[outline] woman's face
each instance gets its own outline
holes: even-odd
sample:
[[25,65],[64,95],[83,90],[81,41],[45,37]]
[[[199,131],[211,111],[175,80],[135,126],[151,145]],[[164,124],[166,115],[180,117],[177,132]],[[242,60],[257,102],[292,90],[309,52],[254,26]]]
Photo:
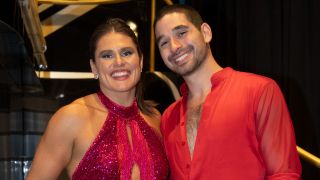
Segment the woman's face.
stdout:
[[135,93],[135,87],[138,82],[140,78],[142,67],[142,58],[140,59],[137,49],[134,43],[130,37],[120,33],[115,32],[111,32],[102,36],[97,42],[95,53],[95,61],[90,60],[91,69],[94,74],[98,74],[100,86],[101,90],[107,93],[128,92]]

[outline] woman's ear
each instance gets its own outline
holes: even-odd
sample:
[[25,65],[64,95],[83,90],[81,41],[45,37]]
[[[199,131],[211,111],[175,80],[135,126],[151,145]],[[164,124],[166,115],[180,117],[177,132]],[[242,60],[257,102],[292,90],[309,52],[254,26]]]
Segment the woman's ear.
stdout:
[[206,43],[209,43],[211,41],[212,37],[212,32],[210,27],[209,24],[205,23],[204,22],[201,26],[201,32]]
[[143,56],[141,56],[140,63],[140,69],[141,67],[140,72],[142,72],[143,68]]
[[91,58],[90,60],[90,64],[91,70],[94,75],[98,74],[97,68],[95,63]]

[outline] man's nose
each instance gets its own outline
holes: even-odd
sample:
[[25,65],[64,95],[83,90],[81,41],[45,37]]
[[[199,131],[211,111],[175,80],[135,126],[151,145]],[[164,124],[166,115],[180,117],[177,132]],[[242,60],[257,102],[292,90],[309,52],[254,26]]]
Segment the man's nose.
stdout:
[[171,41],[170,45],[171,43],[171,50],[172,52],[176,52],[177,50],[181,48],[181,46],[182,46],[180,41],[174,38],[172,38]]

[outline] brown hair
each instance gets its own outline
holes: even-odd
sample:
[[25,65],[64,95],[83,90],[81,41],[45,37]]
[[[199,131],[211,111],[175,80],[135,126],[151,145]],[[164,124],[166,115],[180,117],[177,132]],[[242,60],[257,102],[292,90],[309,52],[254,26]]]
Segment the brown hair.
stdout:
[[119,18],[110,18],[105,22],[101,24],[96,28],[91,37],[89,44],[89,53],[90,57],[94,62],[95,60],[95,54],[97,42],[99,41],[102,36],[111,32],[115,32],[123,34],[131,38],[135,45],[137,49],[139,57],[142,58],[142,52],[137,38],[135,34],[126,23],[125,21]]
[[180,13],[184,14],[189,21],[198,29],[200,30],[203,23],[203,20],[198,11],[197,11],[193,8],[191,6],[179,4],[175,4],[173,5],[169,5],[162,8],[157,14],[155,18],[154,24],[154,28],[159,20],[164,16],[168,14],[175,13]]

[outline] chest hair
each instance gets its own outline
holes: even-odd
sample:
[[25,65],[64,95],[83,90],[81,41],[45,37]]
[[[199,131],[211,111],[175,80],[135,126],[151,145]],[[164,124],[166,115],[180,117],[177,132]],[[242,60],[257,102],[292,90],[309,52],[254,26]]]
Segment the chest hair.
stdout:
[[186,119],[186,128],[188,145],[191,157],[192,157],[195,145],[195,144],[197,133],[199,123],[202,109],[202,104],[198,104],[200,105],[190,106],[188,107]]

